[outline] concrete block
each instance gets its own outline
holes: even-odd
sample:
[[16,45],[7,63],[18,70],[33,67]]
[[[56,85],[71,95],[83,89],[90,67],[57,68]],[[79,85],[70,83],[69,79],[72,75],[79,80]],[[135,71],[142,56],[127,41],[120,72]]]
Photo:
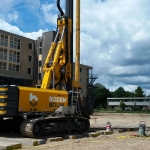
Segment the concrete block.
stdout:
[[4,141],[6,142],[2,141],[4,142],[0,141],[0,150],[7,150],[18,149],[22,148],[22,144],[21,143],[17,143],[9,141]]
[[127,128],[122,128],[120,129],[113,129],[113,133],[120,133],[128,131],[127,130]]
[[77,136],[75,135],[65,135],[64,138],[67,139],[77,139]]
[[94,132],[89,134],[91,138],[92,137],[96,137],[100,135],[99,133]]
[[20,144],[14,144],[12,145],[13,149],[18,149],[22,148],[22,143],[18,143]]
[[22,143],[23,146],[37,146],[38,144],[38,140],[34,139],[30,139],[29,138],[25,139],[15,139],[15,141],[20,141],[18,142]]
[[0,146],[0,150],[13,150],[13,147],[11,146]]
[[106,131],[105,130],[104,135],[108,135],[113,134],[113,131]]
[[127,128],[127,131],[136,131],[135,128]]
[[94,132],[90,133],[83,133],[82,135],[85,137],[96,137],[100,135],[100,133],[98,132]]
[[100,132],[96,132],[95,135],[95,137],[98,137],[100,134]]
[[59,141],[63,141],[63,138],[61,137],[58,137],[54,138],[47,138],[47,139],[46,143]]
[[78,134],[77,136],[76,134],[76,138],[79,139],[79,138],[83,138],[83,135]]
[[103,131],[96,131],[96,133],[100,134],[97,136],[102,135],[105,133]]
[[4,140],[9,142],[18,144],[22,144],[22,146],[37,146],[39,144],[38,139],[26,138],[0,138],[0,141],[4,141]]
[[118,129],[118,133],[122,133],[122,129]]
[[24,140],[23,142],[22,140],[22,145],[25,146],[38,146],[38,141],[37,140],[33,140],[29,141]]
[[38,141],[38,145],[41,145],[46,143],[46,140],[42,139],[38,139],[40,140],[36,140]]

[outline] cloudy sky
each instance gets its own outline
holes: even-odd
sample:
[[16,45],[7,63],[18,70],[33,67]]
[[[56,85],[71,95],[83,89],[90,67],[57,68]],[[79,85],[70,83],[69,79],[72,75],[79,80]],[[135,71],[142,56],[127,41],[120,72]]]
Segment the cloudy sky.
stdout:
[[[126,90],[130,91],[134,91],[137,86],[141,86],[145,92],[145,94],[150,94],[150,8],[150,4],[149,0],[81,0],[81,63],[87,65],[93,66],[93,73],[98,75],[98,79],[96,82],[103,84],[107,88],[113,91],[114,90],[121,86]],[[56,20],[58,13],[56,5],[56,0],[1,0],[0,5],[0,29],[11,32],[31,38],[35,39],[39,36],[41,36],[42,32],[56,29]],[[61,4],[64,10],[65,8],[65,0],[61,0]]]

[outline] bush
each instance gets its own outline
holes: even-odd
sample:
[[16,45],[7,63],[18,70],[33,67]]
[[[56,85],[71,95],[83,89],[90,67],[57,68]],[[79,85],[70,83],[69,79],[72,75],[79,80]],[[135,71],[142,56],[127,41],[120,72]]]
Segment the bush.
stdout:
[[119,106],[121,106],[119,107],[123,109],[121,110],[125,110],[126,104],[122,101],[121,101]]
[[122,111],[122,108],[118,107],[115,108],[115,109],[118,113],[118,111]]
[[140,108],[137,106],[133,106],[132,110],[135,111],[140,111]]

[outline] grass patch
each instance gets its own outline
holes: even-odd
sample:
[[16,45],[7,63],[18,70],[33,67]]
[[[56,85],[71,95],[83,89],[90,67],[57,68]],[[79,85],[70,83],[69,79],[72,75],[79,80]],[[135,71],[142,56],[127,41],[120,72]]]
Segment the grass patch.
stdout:
[[93,112],[106,113],[133,113],[146,114],[150,114],[150,110],[123,110],[119,109],[121,110],[117,109],[118,110],[110,109],[102,109],[98,108],[93,110],[95,111]]

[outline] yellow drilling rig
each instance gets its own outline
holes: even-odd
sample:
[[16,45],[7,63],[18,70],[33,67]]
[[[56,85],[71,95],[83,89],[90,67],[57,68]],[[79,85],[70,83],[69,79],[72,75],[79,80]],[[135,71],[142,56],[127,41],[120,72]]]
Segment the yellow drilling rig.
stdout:
[[[43,67],[44,74],[41,86],[40,88],[13,86],[4,85],[0,86],[0,127],[3,129],[15,129],[19,128],[22,135],[29,137],[40,137],[46,135],[60,134],[64,133],[77,132],[87,131],[90,126],[88,113],[86,111],[81,92],[81,86],[79,82],[80,47],[80,0],[76,0],[76,52],[75,75],[75,80],[73,80],[73,48],[71,48],[72,36],[73,28],[72,22],[72,18],[65,14],[60,6],[60,0],[57,0],[57,6],[60,13],[57,19],[57,33],[55,39],[52,43]],[[70,0],[73,4],[73,0]]]

